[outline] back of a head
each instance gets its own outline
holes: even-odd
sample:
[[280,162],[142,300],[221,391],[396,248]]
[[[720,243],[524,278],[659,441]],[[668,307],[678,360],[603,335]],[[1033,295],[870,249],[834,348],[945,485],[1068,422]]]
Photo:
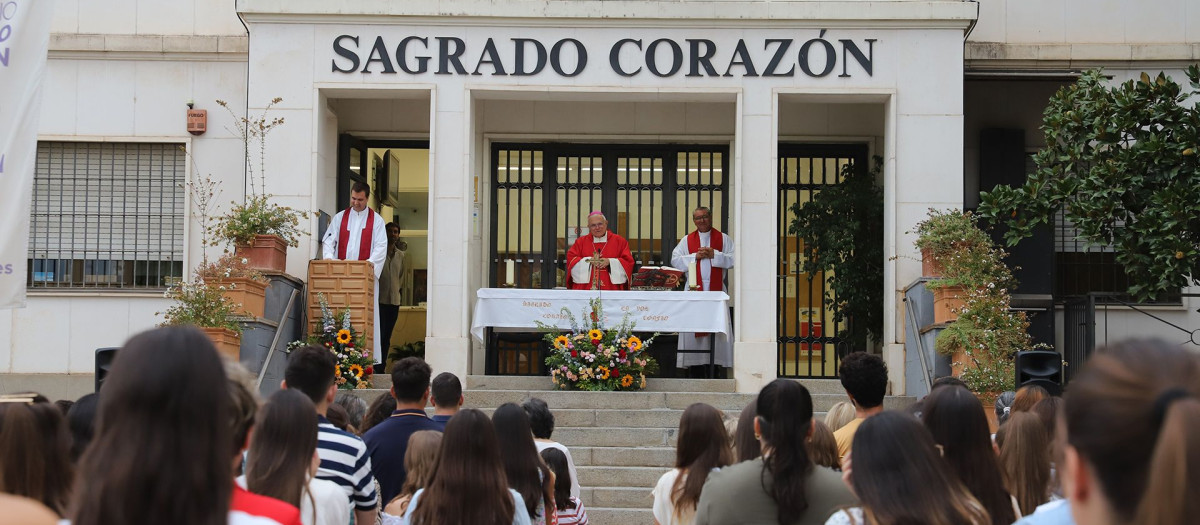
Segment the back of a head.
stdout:
[[419,402],[423,397],[430,386],[430,380],[432,373],[431,369],[425,361],[417,357],[406,357],[395,364],[391,375],[395,396],[398,402],[411,403]]
[[674,504],[678,514],[693,511],[699,499],[701,490],[709,474],[713,469],[730,465],[733,459],[728,436],[725,429],[722,413],[717,409],[705,403],[695,403],[685,409],[680,420],[675,467],[687,472],[687,476],[678,476],[672,491]]
[[855,433],[853,440],[853,469],[852,485],[865,510],[875,519],[874,523],[920,523],[934,525],[985,524],[987,518],[963,485],[947,468],[938,454],[932,437],[917,419],[907,414],[894,411],[885,411],[864,421]]
[[325,416],[332,425],[336,428],[343,431],[351,432],[350,419],[348,414],[343,407],[335,402],[328,407]]
[[341,406],[346,412],[348,419],[348,423],[356,429],[361,428],[368,406],[364,400],[353,393],[346,391],[339,391],[335,396],[334,403]]
[[807,443],[810,457],[815,465],[833,469],[840,469],[840,459],[836,440],[832,431],[821,420],[813,419],[813,432]]
[[1040,386],[1031,384],[1020,387],[1016,392],[1011,407],[1011,412],[1025,412],[1031,410],[1034,405],[1050,396],[1046,389]]
[[423,497],[418,501],[416,509],[412,509],[412,523],[416,525],[437,525],[449,523],[511,523],[514,515],[514,502],[509,493],[496,433],[491,420],[482,412],[476,409],[465,409],[460,411],[447,422],[434,471]]
[[92,440],[95,433],[96,420],[99,404],[99,398],[97,393],[90,393],[79,398],[67,413],[67,424],[72,438],[71,451],[72,463],[76,463]]
[[550,447],[542,450],[540,454],[549,469],[555,476],[555,485],[554,492],[556,507],[559,511],[575,508],[575,503],[570,499],[571,483],[571,476],[566,456],[562,451],[554,447]]
[[440,450],[443,436],[442,432],[430,430],[422,430],[413,433],[409,438],[404,458],[406,477],[400,495],[412,495],[418,490],[426,487],[429,481]]
[[61,515],[66,511],[73,473],[70,457],[70,438],[60,409],[50,402],[33,402],[33,397],[17,395],[0,402],[0,491],[30,498],[38,501]]
[[247,488],[252,492],[281,500],[298,507],[307,484],[307,475],[318,440],[318,419],[315,407],[310,399],[299,391],[285,389],[274,392],[259,411],[251,441],[246,470]]
[[879,356],[860,351],[851,353],[843,358],[839,370],[840,381],[846,391],[861,408],[873,408],[882,405],[887,389],[887,366]]
[[1072,507],[1087,505],[1086,511],[1097,505],[1116,514],[1108,518],[1114,523],[1135,523],[1145,525],[1172,525],[1189,522],[1200,514],[1200,357],[1188,348],[1158,340],[1132,340],[1099,350],[1071,382],[1065,401],[1064,409],[1069,456],[1074,451],[1091,469],[1106,503],[1082,503],[1072,497]]
[[1052,396],[1038,402],[1030,412],[1038,416],[1046,432],[1047,438],[1049,442],[1054,443],[1057,430],[1057,421],[1063,405],[1063,397]]
[[520,406],[513,403],[504,403],[494,411],[492,418],[496,433],[509,486],[521,494],[524,499],[531,518],[535,518],[536,507],[540,499],[543,481],[548,471],[537,452],[527,414]]
[[743,462],[758,458],[761,454],[761,444],[755,433],[754,422],[756,417],[757,403],[756,398],[744,407],[739,416],[736,430],[733,439],[737,462]]
[[1002,425],[1006,422],[1009,416],[1012,412],[1012,406],[1016,396],[1016,393],[1012,391],[1007,391],[1001,393],[996,399],[994,405],[995,413],[998,423]]
[[813,417],[812,399],[807,389],[797,382],[785,379],[776,379],[764,387],[758,394],[756,409],[757,420],[764,443],[764,468],[774,480],[769,493],[778,506],[777,519],[780,524],[792,522],[809,507],[805,487],[805,481],[813,466],[808,456],[805,440]]
[[377,397],[369,406],[363,420],[362,426],[358,429],[360,435],[364,434],[372,428],[390,417],[392,413],[396,410],[397,403],[394,397],[387,395],[382,395]]
[[852,403],[845,401],[839,401],[832,406],[825,416],[824,423],[831,431],[835,431],[846,425],[856,417],[856,412]]
[[314,405],[321,405],[327,396],[330,386],[334,384],[336,373],[337,362],[333,354],[327,349],[314,345],[307,345],[291,351],[285,371],[284,378],[287,388],[297,390],[307,395]]
[[463,392],[462,383],[456,375],[449,372],[443,372],[434,377],[430,385],[431,395],[431,400],[436,407],[445,409],[457,407],[462,396]]
[[945,458],[953,471],[977,500],[988,510],[994,524],[1010,524],[1016,519],[991,442],[990,431],[982,405],[978,398],[964,387],[948,386],[933,390],[924,400],[923,422],[930,432],[935,442],[942,445]]
[[71,517],[75,525],[122,523],[156,523],[225,524],[232,490],[230,410],[223,365],[212,342],[195,327],[165,327],[144,332],[131,338],[118,353],[104,386],[100,402],[97,432],[92,444],[81,460]]
[[1050,479],[1050,445],[1041,421],[1036,415],[1027,411],[1013,413],[1005,424],[997,432],[996,441],[1000,448],[999,462],[1006,479],[1009,492],[1015,497],[1023,515],[1029,515],[1040,505],[1046,502],[1048,498]]
[[550,439],[552,435],[555,425],[555,418],[547,403],[542,399],[534,397],[527,400],[522,404],[522,408],[526,413],[529,419],[532,432],[535,438],[542,439]]

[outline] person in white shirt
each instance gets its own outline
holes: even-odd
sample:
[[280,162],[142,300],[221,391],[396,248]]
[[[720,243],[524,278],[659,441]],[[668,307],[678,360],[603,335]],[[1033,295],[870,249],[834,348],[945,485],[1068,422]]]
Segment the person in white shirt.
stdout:
[[[697,283],[702,291],[725,291],[725,272],[734,267],[734,243],[728,235],[712,228],[712,211],[706,207],[698,207],[693,212],[693,221],[697,229],[680,240],[672,253],[671,265],[681,271],[688,271],[688,262],[694,262],[698,274]],[[679,350],[707,350],[710,344],[709,337],[717,337],[714,344],[715,364],[724,367],[732,367],[732,344],[726,334],[707,334],[679,333]],[[677,359],[677,366],[681,368],[709,364],[708,356],[700,353],[679,353]]]
[[[379,298],[379,279],[382,274],[387,252],[388,240],[385,230],[385,220],[376,212],[368,208],[367,204],[371,188],[365,183],[355,182],[351,188],[350,208],[338,212],[333,218],[322,239],[323,259],[330,260],[364,260],[372,262],[376,279],[374,295]],[[376,308],[374,318],[373,347],[375,362],[381,362],[381,347],[379,309]]]

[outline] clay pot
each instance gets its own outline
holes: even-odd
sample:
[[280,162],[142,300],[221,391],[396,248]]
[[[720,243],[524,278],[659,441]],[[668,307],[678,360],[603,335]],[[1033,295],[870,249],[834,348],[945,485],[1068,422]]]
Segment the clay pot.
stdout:
[[237,362],[240,358],[241,334],[227,328],[199,327],[213,342],[219,352]]
[[283,272],[286,266],[287,244],[283,238],[272,235],[257,235],[249,245],[239,245],[235,247],[235,255],[248,259],[249,266],[264,271]]

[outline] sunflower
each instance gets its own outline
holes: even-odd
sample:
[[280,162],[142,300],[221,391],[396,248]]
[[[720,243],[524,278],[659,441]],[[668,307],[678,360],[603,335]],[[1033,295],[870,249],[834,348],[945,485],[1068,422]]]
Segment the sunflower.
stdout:
[[348,372],[352,373],[356,378],[362,378],[364,371],[362,366],[358,364],[351,364],[348,368]]
[[605,380],[609,379],[610,375],[610,372],[608,367],[601,365],[596,368],[596,374],[595,374],[598,379]]
[[591,329],[588,333],[588,338],[592,340],[598,340],[603,338],[603,332],[598,329]]
[[554,339],[554,344],[555,348],[560,349],[564,348],[569,342],[569,338],[564,335],[560,335]]
[[348,344],[351,340],[351,332],[347,329],[342,329],[337,332],[337,342],[343,344]]
[[622,387],[628,387],[632,385],[634,380],[632,376],[627,374],[622,377],[620,382]]
[[642,341],[635,336],[630,336],[627,343],[628,347],[630,351],[639,351],[642,347]]

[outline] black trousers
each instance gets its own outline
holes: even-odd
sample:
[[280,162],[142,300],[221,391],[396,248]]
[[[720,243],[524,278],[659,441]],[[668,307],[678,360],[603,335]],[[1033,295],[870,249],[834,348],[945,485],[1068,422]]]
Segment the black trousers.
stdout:
[[391,336],[398,318],[398,313],[399,305],[393,305],[380,303],[378,304],[380,315],[380,345],[383,363],[385,362],[391,347]]

